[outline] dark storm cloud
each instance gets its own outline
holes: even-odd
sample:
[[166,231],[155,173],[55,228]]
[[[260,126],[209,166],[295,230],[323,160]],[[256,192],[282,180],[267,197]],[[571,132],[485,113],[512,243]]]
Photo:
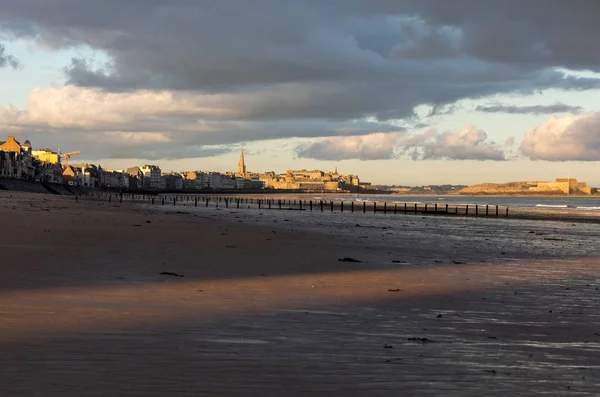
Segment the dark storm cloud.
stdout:
[[[412,118],[415,106],[427,105],[439,112],[458,100],[500,94],[526,94],[549,88],[584,90],[599,87],[599,79],[565,76],[558,68],[600,70],[600,53],[598,49],[600,2],[577,0],[507,0],[502,2],[487,0],[342,0],[334,2],[308,0],[300,2],[271,0],[238,1],[160,0],[0,0],[0,33],[7,37],[31,39],[48,49],[88,47],[107,55],[111,62],[100,65],[90,59],[76,58],[64,68],[69,84],[84,88],[95,87],[124,95],[142,90],[194,93],[199,95],[185,117],[175,112],[151,117],[143,106],[127,108],[121,124],[105,130],[94,124],[86,131],[164,132],[169,124],[174,131],[159,149],[166,153],[185,139],[173,134],[187,132],[203,145],[222,144],[271,138],[336,136],[356,120],[371,117],[371,125],[362,125],[354,135],[391,131],[383,121]],[[463,156],[500,158],[497,152],[479,145],[474,153],[470,148]],[[211,125],[211,131],[196,131],[188,125],[195,120]],[[211,112],[204,110],[201,101],[210,103]],[[448,158],[462,157],[460,153],[449,153]],[[544,112],[531,106],[526,112]],[[510,114],[524,110],[506,108]],[[209,96],[226,96],[215,101]]]
[[560,103],[558,103],[551,105],[519,106],[509,105],[495,105],[477,106],[476,110],[481,112],[492,113],[524,114],[533,114],[538,115],[543,114],[566,113],[580,113],[584,109],[581,107],[568,105]]

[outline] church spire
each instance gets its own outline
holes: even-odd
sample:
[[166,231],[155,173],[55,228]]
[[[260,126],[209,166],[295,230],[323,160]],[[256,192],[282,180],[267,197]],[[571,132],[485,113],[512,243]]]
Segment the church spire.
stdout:
[[244,159],[243,146],[240,150],[240,157],[238,165],[238,175],[245,177],[247,174],[246,167]]

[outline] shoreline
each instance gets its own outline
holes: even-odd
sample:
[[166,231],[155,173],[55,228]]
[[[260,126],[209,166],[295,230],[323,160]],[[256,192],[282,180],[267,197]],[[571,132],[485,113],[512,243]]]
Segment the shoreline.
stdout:
[[[417,216],[487,218],[506,218],[505,212],[508,206],[509,212],[508,219],[520,219],[594,223],[600,223],[600,211],[591,209],[527,207],[517,207],[502,205],[488,205],[489,216],[484,216],[486,205],[479,205],[479,215],[475,215],[476,208],[474,204],[470,204],[468,217],[466,213],[466,204],[447,203],[449,207],[449,214],[443,214],[445,204],[439,207],[439,213],[433,213],[431,208],[426,213],[424,205],[435,204],[423,202],[419,206],[418,213],[414,214],[413,203],[409,203],[408,212],[404,212],[403,203],[386,203],[390,205],[386,209],[388,216],[392,216],[401,214]],[[178,201],[175,206],[194,206],[194,200],[186,201],[185,198],[197,198],[199,206],[205,206],[204,198],[210,200],[209,207],[217,206],[216,200],[221,200],[221,207],[234,209],[237,205],[235,200],[247,198],[254,200],[249,206],[247,202],[240,207],[259,209],[257,200],[265,199],[260,209],[264,211],[271,210],[277,210],[278,201],[272,201],[271,209],[267,204],[268,200],[276,200],[281,199],[292,200],[295,204],[285,205],[285,209],[293,209],[305,211],[310,211],[308,198],[314,198],[313,195],[302,196],[294,195],[267,196],[261,195],[219,196],[191,195],[164,195],[165,205],[172,206],[173,198],[184,198]],[[386,202],[378,202],[371,200],[358,202],[345,202],[345,212],[350,212],[352,203],[356,213],[363,211],[363,202],[369,205],[365,212],[373,212],[372,205],[375,203],[379,205],[377,212],[383,212],[383,206]],[[323,212],[331,212],[331,207],[335,213],[342,211],[342,201],[324,201]],[[126,196],[124,202],[149,204],[150,200],[134,196]],[[320,212],[320,200],[313,201],[313,212]],[[89,200],[105,201],[109,198],[96,196],[84,199]],[[155,199],[154,206],[158,208],[162,207],[161,202]],[[224,200],[226,199],[234,199],[227,205]],[[494,215],[498,206],[498,216]],[[298,200],[303,200],[302,207]],[[453,214],[457,209],[458,215]],[[393,214],[395,207],[397,214]],[[338,194],[331,197],[339,197]]]

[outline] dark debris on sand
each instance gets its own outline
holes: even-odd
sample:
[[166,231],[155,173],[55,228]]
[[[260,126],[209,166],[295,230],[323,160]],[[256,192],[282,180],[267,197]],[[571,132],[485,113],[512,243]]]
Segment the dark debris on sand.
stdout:
[[184,275],[183,274],[179,274],[171,272],[160,272],[159,275],[164,275],[178,277],[184,277]]

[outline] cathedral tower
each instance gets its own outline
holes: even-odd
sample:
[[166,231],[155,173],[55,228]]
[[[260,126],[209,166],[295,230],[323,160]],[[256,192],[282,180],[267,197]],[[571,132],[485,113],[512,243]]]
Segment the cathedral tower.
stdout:
[[243,148],[241,148],[240,153],[240,157],[238,165],[238,173],[237,171],[238,176],[245,177],[247,176],[247,172],[246,167],[244,160],[244,157]]

